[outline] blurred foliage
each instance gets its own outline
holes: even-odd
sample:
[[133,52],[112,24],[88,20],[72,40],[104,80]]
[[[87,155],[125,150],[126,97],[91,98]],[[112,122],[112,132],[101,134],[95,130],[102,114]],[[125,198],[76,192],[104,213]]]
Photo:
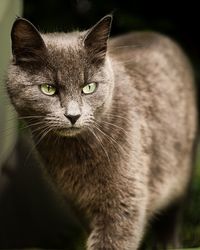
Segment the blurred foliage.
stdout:
[[16,125],[16,120],[14,114],[11,109],[8,103],[7,98],[6,91],[4,87],[4,79],[6,70],[10,56],[10,46],[11,48],[10,39],[10,31],[14,19],[16,14],[22,14],[22,0],[0,0],[0,40],[1,44],[0,49],[0,107],[0,167],[5,160],[13,149],[16,141],[17,136]]
[[189,199],[188,204],[185,211],[184,212],[184,223],[182,228],[183,232],[183,238],[182,236],[184,246],[196,247],[200,246],[200,153],[198,152],[197,156],[196,165],[193,182],[192,183]]

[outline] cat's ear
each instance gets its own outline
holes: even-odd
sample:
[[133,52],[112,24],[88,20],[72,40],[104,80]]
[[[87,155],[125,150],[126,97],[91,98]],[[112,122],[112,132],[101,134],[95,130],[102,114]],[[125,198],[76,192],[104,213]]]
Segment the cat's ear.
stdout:
[[40,34],[33,24],[27,20],[23,18],[17,18],[13,25],[11,32],[12,47],[13,59],[15,64],[32,63],[36,62],[37,63],[41,61],[43,57],[47,50],[44,42]]
[[84,45],[90,56],[90,58],[96,62],[101,63],[104,61],[107,49],[107,43],[110,33],[111,26],[112,20],[112,15],[108,15],[104,17],[90,29],[89,29],[84,38]]

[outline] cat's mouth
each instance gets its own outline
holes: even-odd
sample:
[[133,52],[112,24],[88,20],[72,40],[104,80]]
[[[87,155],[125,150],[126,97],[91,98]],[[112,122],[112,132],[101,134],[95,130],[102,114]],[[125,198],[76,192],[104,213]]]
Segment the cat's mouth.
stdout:
[[75,136],[80,133],[81,129],[82,128],[71,126],[73,127],[58,129],[54,132],[60,136],[70,137]]

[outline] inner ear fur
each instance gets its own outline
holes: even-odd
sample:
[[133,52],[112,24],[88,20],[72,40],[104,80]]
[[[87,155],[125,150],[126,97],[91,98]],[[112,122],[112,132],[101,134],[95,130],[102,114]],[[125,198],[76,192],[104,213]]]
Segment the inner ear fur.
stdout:
[[17,18],[13,25],[11,32],[12,48],[13,57],[14,61],[16,64],[33,62],[37,62],[41,61],[43,57],[47,52],[47,50],[44,42],[39,32],[32,23],[27,20],[23,18]]
[[84,38],[84,45],[89,54],[90,58],[96,62],[102,62],[104,61],[107,50],[107,43],[110,33],[112,21],[112,15],[108,15],[104,17],[91,28],[89,29]]

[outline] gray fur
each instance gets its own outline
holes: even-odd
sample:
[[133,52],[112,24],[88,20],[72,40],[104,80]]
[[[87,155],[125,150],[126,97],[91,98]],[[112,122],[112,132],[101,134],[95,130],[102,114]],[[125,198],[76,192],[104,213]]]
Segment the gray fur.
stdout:
[[[87,32],[59,33],[39,35],[33,26],[24,19],[18,19],[13,26],[12,35],[14,60],[10,65],[8,71],[7,89],[12,102],[20,116],[26,116],[25,120],[30,124],[36,147],[44,165],[54,183],[62,190],[63,194],[70,198],[84,211],[90,222],[91,231],[87,243],[87,250],[133,250],[138,248],[145,232],[146,227],[151,218],[168,206],[185,195],[191,177],[192,167],[192,154],[197,127],[197,116],[193,72],[187,59],[179,47],[171,40],[159,34],[147,32],[132,33],[112,39],[107,43],[110,29],[111,17],[107,16]],[[38,89],[41,83],[55,84],[59,92],[54,96],[46,96]],[[85,96],[81,94],[81,89],[84,84],[97,81],[98,87],[95,93]],[[72,113],[81,113],[80,117],[75,124],[76,129],[70,129],[71,125],[64,115],[69,108]],[[28,52],[24,53],[25,47]]]

